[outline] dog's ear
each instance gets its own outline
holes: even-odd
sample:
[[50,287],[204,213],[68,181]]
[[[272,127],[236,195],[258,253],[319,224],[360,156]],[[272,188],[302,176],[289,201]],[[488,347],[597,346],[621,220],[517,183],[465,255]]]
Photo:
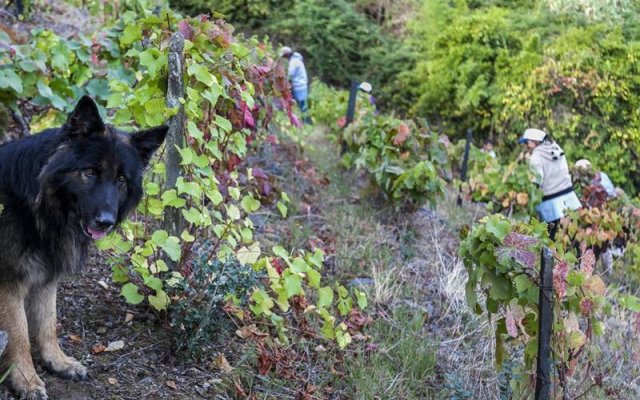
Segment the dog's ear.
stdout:
[[96,104],[91,97],[84,95],[78,102],[74,110],[69,115],[65,126],[65,130],[68,136],[72,137],[79,136],[89,136],[95,134],[104,132],[104,125]]
[[145,166],[147,166],[154,152],[161,146],[165,139],[169,128],[165,125],[160,126],[136,132],[131,136],[131,143],[137,150]]

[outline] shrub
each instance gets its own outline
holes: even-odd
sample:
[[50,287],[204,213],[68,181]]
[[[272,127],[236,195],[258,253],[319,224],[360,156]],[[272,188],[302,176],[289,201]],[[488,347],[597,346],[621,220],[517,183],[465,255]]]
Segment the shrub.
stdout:
[[440,175],[448,166],[448,161],[444,147],[438,140],[437,134],[426,127],[419,127],[413,122],[400,120],[392,117],[365,112],[342,132],[342,138],[348,150],[343,159],[344,166],[351,166],[368,171],[377,187],[383,190],[389,199],[399,205],[418,206],[428,203],[433,206],[444,190],[444,182]]
[[176,282],[175,286],[169,289],[169,295],[175,300],[170,315],[171,324],[174,328],[174,344],[175,348],[191,358],[199,360],[206,358],[219,343],[221,334],[230,330],[230,320],[223,309],[224,303],[231,302],[238,306],[247,306],[247,298],[251,288],[258,284],[261,275],[233,260],[208,260],[207,246],[203,246],[203,250],[198,252],[200,257],[194,257],[184,278]]
[[[539,331],[538,310],[540,275],[539,267],[541,248],[550,245],[545,224],[534,221],[527,223],[512,222],[498,214],[483,218],[461,243],[459,253],[470,276],[465,287],[468,304],[478,313],[485,313],[496,322],[496,364],[499,369],[509,360],[509,348],[513,346],[524,350],[523,365],[515,367],[510,384],[516,397],[530,392],[530,377],[533,372],[537,356]],[[594,336],[602,336],[605,331],[605,316],[610,305],[605,295],[608,287],[594,271],[595,259],[593,252],[585,252],[579,263],[573,254],[563,252],[563,247],[555,247],[553,271],[553,285],[554,319],[551,343],[560,387],[565,388],[574,383],[570,379],[579,368],[588,369],[592,360],[599,356]],[[637,299],[629,297],[625,300],[632,310],[637,308]]]

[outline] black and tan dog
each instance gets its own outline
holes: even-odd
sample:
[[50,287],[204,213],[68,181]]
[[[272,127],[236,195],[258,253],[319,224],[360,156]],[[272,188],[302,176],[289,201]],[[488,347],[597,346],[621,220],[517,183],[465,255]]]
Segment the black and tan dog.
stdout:
[[31,354],[31,343],[47,369],[65,378],[84,379],[87,375],[86,368],[76,360],[65,355],[58,344],[56,333],[56,290],[60,278],[79,271],[85,262],[90,242],[104,236],[127,216],[142,198],[142,174],[152,155],[164,141],[168,128],[163,126],[128,134],[104,124],[92,99],[85,96],[79,102],[62,127],[48,130],[0,146],[0,202],[3,206],[0,216],[0,331],[8,332],[8,344],[0,362],[0,375],[10,367],[9,383],[23,399],[47,399],[46,390],[34,367]]

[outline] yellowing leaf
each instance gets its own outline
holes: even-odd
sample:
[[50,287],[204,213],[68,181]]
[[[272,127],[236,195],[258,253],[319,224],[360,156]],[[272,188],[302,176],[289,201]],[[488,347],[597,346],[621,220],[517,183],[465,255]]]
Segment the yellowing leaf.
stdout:
[[156,291],[156,295],[152,295],[148,296],[148,300],[150,305],[155,309],[159,311],[163,311],[167,309],[170,303],[170,299],[164,290]]
[[582,287],[586,295],[597,295],[604,296],[607,288],[606,284],[602,280],[599,276],[595,275],[586,280]]
[[230,219],[235,221],[236,220],[240,219],[240,212],[238,208],[233,204],[229,204],[227,207],[227,214]]
[[523,206],[527,205],[529,201],[529,197],[527,193],[517,193],[516,196],[516,203],[521,206]]
[[233,369],[225,357],[224,354],[219,354],[214,360],[214,366],[221,371],[225,373],[229,373],[233,371]]
[[241,264],[252,265],[257,261],[261,254],[260,246],[258,242],[255,242],[248,248],[244,246],[239,249],[236,254],[237,259]]
[[144,300],[144,296],[138,293],[138,286],[132,283],[126,283],[121,290],[121,295],[126,299],[128,303],[135,305],[140,303]]

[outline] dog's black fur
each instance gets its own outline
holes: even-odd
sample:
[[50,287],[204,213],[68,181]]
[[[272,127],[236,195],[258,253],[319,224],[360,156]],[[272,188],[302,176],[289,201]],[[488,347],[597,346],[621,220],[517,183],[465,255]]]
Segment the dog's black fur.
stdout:
[[106,234],[125,218],[142,198],[142,174],[154,152],[164,141],[168,128],[163,126],[128,134],[104,124],[92,99],[85,96],[79,102],[62,127],[48,130],[0,146],[0,202],[3,208],[0,214],[0,329],[9,332],[9,342],[2,366],[15,365],[9,379],[16,390],[28,398],[46,398],[44,386],[36,375],[36,384],[19,377],[36,373],[31,363],[28,335],[25,343],[26,325],[38,348],[47,349],[42,360],[55,372],[73,378],[83,378],[87,371],[74,360],[65,356],[51,339],[51,317],[55,322],[55,288],[60,277],[79,271],[85,261],[90,243]]

